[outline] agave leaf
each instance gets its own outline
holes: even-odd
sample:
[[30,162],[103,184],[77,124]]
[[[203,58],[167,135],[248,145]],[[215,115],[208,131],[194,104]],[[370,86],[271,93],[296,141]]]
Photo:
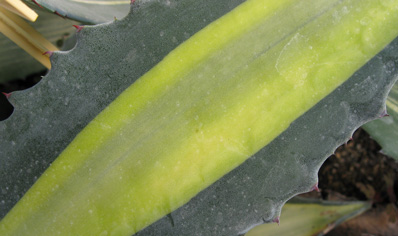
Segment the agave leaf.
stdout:
[[245,233],[253,226],[274,220],[279,216],[282,205],[292,197],[300,193],[312,191],[314,185],[317,181],[317,174],[321,165],[334,151],[341,144],[348,140],[360,125],[377,118],[385,108],[384,102],[389,90],[398,78],[397,63],[393,64],[389,63],[391,53],[398,52],[398,38],[356,73],[345,83],[307,112],[292,123],[290,127],[269,144],[237,168],[200,193],[187,204],[138,233],[137,235],[188,235],[240,235]]
[[[113,18],[121,19],[127,15],[129,10],[130,0],[35,0],[36,4],[52,12],[56,12],[58,14],[62,16],[82,22],[85,22],[91,24],[97,24],[112,21],[115,19]],[[31,3],[33,2],[29,0],[24,0]]]
[[82,30],[78,36],[78,42],[75,48],[68,52],[54,53],[51,58],[53,67],[49,74],[36,86],[24,91],[19,91],[12,94],[9,101],[15,106],[14,112],[9,119],[0,123],[0,185],[1,190],[0,212],[3,217],[31,186],[49,165],[87,124],[125,89],[156,64],[173,49],[190,36],[235,7],[243,1],[216,1],[210,0],[203,2],[187,1],[172,2],[172,6],[155,1],[142,4],[129,15],[127,19],[98,27],[90,27],[90,32]]
[[[59,232],[77,234],[91,234],[108,233],[125,234],[134,232],[168,212],[176,208],[227,171],[231,169],[258,150],[262,146],[289,125],[291,121],[301,114],[341,83],[369,58],[391,40],[395,37],[396,31],[389,22],[387,17],[383,18],[388,22],[379,19],[380,11],[395,9],[395,5],[384,7],[373,2],[345,1],[349,7],[342,5],[340,1],[333,2],[329,1],[322,2],[318,1],[305,3],[298,1],[274,2],[267,6],[272,9],[263,8],[273,14],[263,16],[262,8],[257,8],[258,12],[247,11],[241,9],[253,9],[251,4],[260,2],[250,1],[241,6],[225,17],[189,40],[174,51],[158,65],[137,82],[112,105],[105,110],[99,117],[94,120],[62,155],[66,156],[72,153],[71,157],[67,159],[61,157],[53,165],[16,207],[2,222],[2,229],[12,231],[17,234],[19,230],[27,229],[38,234],[46,233],[51,234]],[[140,72],[140,65],[129,63],[132,59],[139,63],[144,59],[134,57],[139,49],[130,42],[142,43],[147,46],[149,42],[136,41],[132,40],[131,32],[119,32],[118,29],[125,29],[130,25],[135,31],[143,26],[133,25],[130,20],[135,18],[147,24],[139,14],[155,13],[159,9],[164,9],[163,14],[174,17],[180,11],[174,11],[179,7],[191,9],[191,5],[179,2],[171,7],[168,3],[164,6],[160,3],[149,3],[125,20],[108,25],[94,27],[83,30],[77,48],[67,54],[55,54],[52,58],[56,65],[44,82],[27,92],[15,94],[14,101],[19,109],[29,102],[26,98],[35,94],[49,94],[53,93],[55,98],[60,97],[56,89],[63,86],[68,92],[61,104],[60,111],[70,106],[72,100],[78,103],[75,109],[84,104],[83,100],[79,101],[80,95],[89,90],[81,89],[90,77],[106,79],[120,78],[126,79],[127,75],[136,78],[134,73],[142,74],[147,68]],[[277,214],[280,207],[286,199],[299,190],[308,189],[313,185],[315,172],[303,172],[302,165],[296,165],[305,157],[297,156],[287,169],[272,169],[267,173],[273,181],[262,186],[267,188],[266,201],[262,201],[269,212],[264,219],[269,220]],[[1,153],[4,163],[8,165],[5,169],[16,169],[11,167],[19,166],[15,161],[20,161],[27,155],[16,155],[17,149],[5,149],[10,145],[15,145],[17,141],[23,144],[30,145],[15,129],[17,119],[26,119],[26,115],[34,117],[36,114],[41,125],[22,127],[22,129],[31,129],[34,135],[46,128],[54,125],[58,126],[47,138],[51,139],[52,143],[58,143],[56,137],[64,136],[68,130],[58,128],[60,124],[67,129],[69,124],[76,126],[76,117],[72,122],[64,124],[58,120],[54,121],[41,115],[50,113],[50,105],[40,105],[35,112],[16,112],[6,125],[1,127],[4,131],[9,128],[3,147],[5,151]],[[251,105],[251,109],[257,109],[281,94],[286,99],[289,109],[281,108],[278,103],[268,107],[275,108],[274,116],[265,114],[266,119],[277,120],[275,131],[272,126],[264,127],[272,131],[264,138],[259,138],[255,135],[251,136],[260,130],[264,130],[261,113],[257,113],[259,118],[259,122],[246,117],[251,111],[246,109],[239,121],[224,117],[222,108],[220,112],[216,106],[224,104],[234,117],[242,115],[234,110],[239,103],[234,103],[230,101],[245,101],[248,105],[253,102],[260,107]],[[197,149],[204,152],[216,152],[215,158],[224,157],[217,151],[221,149],[221,154],[228,154],[231,161],[222,163],[215,168],[211,161],[198,161],[199,165],[204,164],[204,168],[195,168],[195,162],[200,159],[188,160],[181,170],[190,172],[181,179],[178,174],[179,168],[174,168],[177,162],[185,160],[177,158],[181,153],[190,152],[189,156],[194,156]],[[256,81],[256,76],[250,77],[253,73],[261,73],[263,67],[268,68],[267,72],[275,76],[275,81],[270,83],[283,88],[269,91],[274,98],[269,97],[259,104],[254,101],[252,96],[259,95],[248,93],[256,90],[260,84],[250,82]],[[151,158],[147,159],[124,158],[120,159],[116,156],[131,144],[125,142],[137,139],[145,142],[148,138],[153,140],[147,148],[141,149],[141,141],[137,143],[138,150],[128,153],[135,155],[142,153],[154,151],[159,154],[173,155],[177,152],[176,162],[172,161],[174,157],[156,160]],[[318,76],[325,76],[333,78],[329,80],[312,81],[318,89],[315,95],[304,90],[295,89],[295,86],[302,86],[301,82],[306,83],[307,71],[311,66],[293,63],[293,61],[301,61],[312,62],[311,58],[320,64],[316,66],[322,68]],[[355,46],[359,39],[351,39],[352,35],[346,35],[338,33],[358,29],[359,23],[355,19],[365,15],[367,9],[371,9],[377,21],[367,21],[368,26],[364,27],[366,40],[376,44],[365,44],[365,47],[360,47],[359,54]],[[374,103],[379,106],[373,106],[372,114],[379,109],[386,91],[392,83],[388,80],[380,80],[381,90],[371,90],[368,95],[364,85],[374,84],[373,80],[367,81],[359,86],[353,86],[366,93],[361,96],[373,95],[378,98]],[[279,190],[275,184],[279,179],[271,173],[278,172],[287,174],[296,172],[294,170],[304,174],[298,177],[296,182],[291,181],[290,175],[285,175],[283,183],[299,185],[286,191],[286,186]],[[234,136],[235,141],[239,141],[240,134],[236,135],[235,131],[230,132],[230,127],[236,127],[239,132],[243,130],[249,131],[249,135],[242,138],[250,139],[249,146],[242,145],[242,141],[234,143],[239,145],[230,145],[224,146],[223,141],[230,142],[230,138]],[[186,138],[185,132],[201,133],[201,122],[205,123],[202,131],[209,132],[212,138],[199,140],[199,143]],[[94,115],[86,111],[92,106],[106,106],[109,101],[107,95],[116,96],[111,91],[107,91],[104,104],[99,105],[93,104],[80,108],[85,117]],[[343,135],[364,118],[353,116],[348,116],[354,125],[348,122],[339,133]],[[243,83],[244,87],[235,86],[236,80],[226,80],[229,78],[239,78],[240,73],[233,68],[243,69],[248,80],[237,80]],[[279,30],[280,35],[271,36],[260,44],[255,40],[267,38],[255,37],[262,33],[269,35],[270,29]],[[157,37],[161,38],[173,32],[172,36],[168,36],[172,42],[177,40],[175,31],[166,31],[156,29]],[[352,102],[354,113],[365,112],[367,120],[371,116],[367,110],[369,103],[364,107],[358,107]],[[314,50],[319,57],[325,59],[321,54],[334,55],[325,61],[312,57],[308,50]],[[119,134],[114,134],[115,130],[108,127],[126,126],[130,119],[135,120]],[[119,145],[120,149],[101,149],[100,145],[103,140],[111,145]],[[202,78],[210,78],[211,73],[218,76],[225,82],[217,84],[218,78],[211,81]],[[326,143],[334,148],[338,141],[324,137]],[[168,72],[161,74],[167,77],[159,81],[156,75],[154,80],[150,78],[159,72]],[[338,103],[349,115],[350,103]],[[227,63],[231,66],[228,70],[218,66],[229,59],[234,59]],[[238,229],[242,230],[250,226],[239,224],[239,227],[229,227],[236,233]],[[213,8],[220,2],[214,3],[210,1],[205,7],[212,10],[220,8]],[[90,150],[98,153],[97,157],[103,154],[104,158],[91,158]],[[101,181],[94,185],[90,183],[94,176],[100,177]],[[53,173],[57,174],[55,180],[62,181],[67,181],[66,185],[59,185],[53,178]],[[193,112],[189,100],[199,102]],[[292,21],[282,19],[286,14],[294,16]],[[31,150],[26,149],[20,152],[27,154],[38,154]],[[187,79],[174,81],[176,73]],[[128,102],[135,101],[131,106],[123,106],[126,97]],[[158,88],[162,91],[170,89],[171,93],[155,93]],[[350,14],[343,14],[351,7],[357,9]],[[144,164],[139,168],[133,168],[132,173],[129,164],[136,165]],[[304,161],[309,165],[319,166],[319,163],[314,163],[310,160]],[[211,98],[216,103],[206,104],[206,97]],[[369,26],[382,32],[371,32],[367,30]],[[154,177],[161,173],[166,173],[167,178]],[[219,41],[211,41],[217,31]],[[164,123],[163,115],[175,117],[171,119],[165,119],[167,123]],[[76,84],[65,80],[71,78],[78,80]],[[94,42],[89,39],[97,39],[104,36],[104,40]],[[239,24],[247,24],[251,27],[238,28]],[[130,109],[141,111],[131,116]],[[214,19],[217,12],[212,11],[209,17]],[[243,14],[241,19],[248,19],[239,22],[233,21],[238,18]],[[339,71],[335,70],[331,65],[339,64]],[[141,106],[153,107],[148,110],[141,110]],[[55,149],[43,151],[53,155]],[[149,57],[151,63],[160,58]],[[221,229],[213,228],[213,236]],[[197,44],[202,45],[197,51],[193,45]],[[106,55],[105,59],[94,54],[96,53]],[[136,183],[131,177],[144,180]],[[331,48],[323,47],[325,42],[321,40],[325,40]],[[331,17],[335,17],[337,11],[336,22],[330,21]],[[78,224],[80,222],[86,222],[90,227]],[[94,98],[99,98],[99,94],[92,92]],[[57,217],[58,211],[63,213],[62,218]],[[347,65],[340,63],[342,59],[347,60]],[[30,174],[34,165],[25,171]],[[95,189],[102,185],[106,186],[99,191]],[[391,18],[397,17],[396,13],[392,11]],[[196,144],[200,145],[194,149],[189,146]],[[158,111],[168,111],[165,113],[156,115]],[[203,4],[201,8],[193,8],[196,12],[200,9],[204,9]],[[180,112],[185,105],[188,111]],[[8,179],[7,184],[14,183],[12,179]],[[164,24],[165,19],[161,17],[160,23]],[[87,156],[79,158],[80,152]],[[117,66],[108,62],[117,61]],[[100,83],[94,81],[96,86],[101,87]],[[144,204],[139,204],[131,199],[135,199]],[[53,218],[50,225],[47,217]],[[278,23],[286,27],[281,30]],[[117,183],[124,183],[121,189]],[[243,17],[246,13],[253,17]],[[153,127],[157,132],[149,132]],[[107,180],[117,178],[117,182]],[[40,219],[44,214],[47,220]],[[183,22],[190,21],[188,16]],[[136,66],[135,72],[130,66]],[[224,86],[228,86],[231,90],[226,90]],[[278,162],[283,162],[283,158],[279,158]],[[192,88],[187,95],[187,88]],[[69,178],[69,173],[76,177]],[[1,190],[8,191],[7,186]],[[206,229],[202,231],[196,231],[199,235]],[[238,53],[240,57],[235,56],[234,52]],[[94,60],[97,66],[91,65]],[[331,149],[322,150],[328,153]],[[94,87],[94,91],[98,91],[99,88]],[[146,180],[153,184],[145,184]],[[189,33],[182,31],[184,36]],[[265,63],[258,67],[259,62]],[[196,117],[197,113],[204,116]],[[179,66],[181,59],[183,67]],[[219,72],[214,74],[214,68]],[[230,77],[231,73],[238,75]],[[177,128],[168,125],[175,124]],[[182,192],[176,189],[182,187]],[[332,45],[339,45],[335,49]],[[141,119],[142,123],[134,119]],[[240,125],[233,125],[237,121]],[[164,128],[158,130],[159,125]],[[83,163],[86,159],[90,163]],[[114,162],[110,166],[107,162]],[[259,217],[254,214],[253,219]],[[204,16],[199,13],[200,19]],[[207,109],[201,109],[208,106],[211,106]],[[282,94],[287,91],[292,93]],[[225,119],[218,120],[221,116]],[[130,196],[129,191],[134,191]],[[19,220],[12,219],[16,216]],[[288,81],[289,77],[294,81]],[[268,96],[268,93],[260,95]],[[133,125],[139,125],[135,129]],[[140,132],[145,136],[139,136]],[[226,139],[219,135],[225,135]],[[18,156],[19,160],[12,156]],[[173,172],[169,176],[167,172]],[[148,188],[149,185],[156,188]],[[119,214],[123,211],[127,214]],[[47,232],[39,232],[45,229]],[[213,142],[207,143],[208,139]],[[344,30],[338,29],[342,26]],[[251,35],[252,31],[257,33]],[[110,44],[108,40],[115,43]],[[286,66],[293,64],[290,68]],[[272,167],[269,162],[267,166]],[[10,178],[8,174],[4,177]],[[188,189],[183,190],[187,185]],[[199,25],[197,29],[203,27]],[[84,81],[79,83],[79,79]],[[280,115],[277,119],[275,115]],[[189,129],[181,128],[185,126]],[[274,159],[272,163],[277,163]],[[135,186],[130,185],[135,182]],[[314,71],[319,72],[318,68]],[[60,153],[55,150],[56,154]],[[103,136],[107,134],[111,136]]]
[[[9,39],[2,34],[0,34],[0,83],[5,83],[13,79],[20,78],[24,78],[30,74],[39,72],[46,69],[46,68]],[[78,22],[63,19],[53,14],[44,11],[40,11],[40,17],[34,22],[30,24],[48,40],[59,47],[64,45],[61,43],[69,36],[75,34],[75,29],[72,25]],[[69,50],[71,47],[62,47],[63,50]]]
[[303,236],[322,235],[342,223],[350,219],[359,215],[367,210],[371,207],[371,204],[367,202],[344,202],[320,201],[309,199],[301,199],[295,198],[285,204],[282,211],[281,217],[283,220],[280,225],[274,224],[265,224],[257,226],[248,232],[245,236],[270,236],[274,235],[293,236]]
[[[363,127],[371,136],[374,139],[382,146],[382,152],[385,154],[398,160],[398,83],[396,83],[391,90],[386,103],[388,116],[382,118],[368,123],[363,126]],[[392,61],[386,62],[392,64],[396,64],[396,57],[390,57]]]

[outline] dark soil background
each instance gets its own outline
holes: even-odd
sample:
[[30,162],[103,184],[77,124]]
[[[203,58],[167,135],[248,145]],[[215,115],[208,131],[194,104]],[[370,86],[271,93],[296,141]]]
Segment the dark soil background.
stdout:
[[301,195],[305,197],[318,198],[325,200],[344,201],[369,201],[373,203],[371,209],[361,215],[346,222],[338,226],[325,235],[330,236],[398,236],[398,204],[397,200],[398,190],[398,162],[380,152],[381,148],[363,129],[358,129],[354,134],[352,140],[341,146],[336,150],[335,154],[328,158],[322,166],[318,174],[320,192],[313,192]]
[[[328,233],[327,236],[398,236],[398,204],[397,200],[398,192],[398,163],[380,152],[381,148],[364,130],[360,129],[354,133],[352,140],[338,148],[333,156],[332,156],[324,163],[319,172],[319,184],[320,192],[310,192],[301,196],[319,198],[327,200],[351,201],[356,200],[369,201],[373,202],[372,209],[361,215],[338,226]],[[37,83],[46,72],[45,71],[30,76],[27,78],[14,80],[6,84],[0,84],[0,92],[8,93],[30,87]],[[4,94],[0,94],[0,121],[5,119],[12,113],[13,108]]]
[[352,235],[368,236],[373,235],[377,236],[398,235],[398,204],[397,200],[398,190],[398,163],[393,159],[385,155],[380,152],[381,148],[363,129],[359,129],[354,133],[353,140],[342,146],[337,149],[334,155],[327,160],[319,171],[319,187],[321,190],[321,197],[325,199],[338,200],[365,200],[372,201],[373,205],[372,209],[360,216],[344,223],[327,234],[329,236]]

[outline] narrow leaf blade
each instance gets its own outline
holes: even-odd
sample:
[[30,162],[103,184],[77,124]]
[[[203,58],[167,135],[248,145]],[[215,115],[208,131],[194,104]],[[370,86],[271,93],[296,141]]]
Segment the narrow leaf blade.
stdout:
[[271,236],[275,235],[292,236],[302,236],[323,235],[327,229],[329,231],[338,225],[362,213],[370,208],[372,204],[365,202],[334,202],[328,201],[320,202],[314,201],[296,202],[293,200],[286,203],[282,211],[281,217],[284,220],[279,224],[265,224],[257,226],[248,232],[245,236]]
[[[379,119],[368,123],[363,126],[363,127],[371,136],[374,139],[382,146],[382,152],[387,155],[394,158],[398,161],[398,84],[395,84],[391,90],[386,102],[387,108],[387,112],[388,116]],[[392,60],[386,63],[393,64],[397,64]],[[391,59],[395,59],[392,56]]]

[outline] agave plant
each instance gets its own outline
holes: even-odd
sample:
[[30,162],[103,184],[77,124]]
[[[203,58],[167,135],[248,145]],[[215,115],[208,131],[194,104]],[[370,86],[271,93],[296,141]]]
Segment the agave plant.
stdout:
[[317,188],[317,171],[324,160],[360,126],[366,122],[386,114],[385,100],[389,90],[397,80],[396,63],[398,25],[398,1],[347,0],[221,1],[170,0],[166,1],[135,1],[127,17],[104,24],[79,28],[77,44],[73,50],[66,52],[54,52],[51,57],[52,69],[36,87],[10,95],[10,100],[15,108],[14,114],[0,125],[1,208],[3,215],[7,214],[0,223],[0,233],[6,235],[200,235],[241,235],[258,223],[278,221],[282,205],[294,195]]

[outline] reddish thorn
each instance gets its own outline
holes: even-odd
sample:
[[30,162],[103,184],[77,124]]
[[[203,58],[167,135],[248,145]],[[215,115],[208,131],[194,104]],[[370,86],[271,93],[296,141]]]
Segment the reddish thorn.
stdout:
[[277,217],[271,221],[278,224],[279,227],[280,223],[280,217],[279,216]]
[[31,1],[41,8],[43,8],[43,6],[42,6],[35,1],[37,0],[31,0]]
[[77,32],[79,32],[85,27],[83,26],[73,25],[77,30]]
[[313,191],[316,190],[314,191],[320,192],[319,188],[318,187],[318,181],[311,189],[311,191]]
[[43,55],[48,55],[50,58],[53,54],[53,51],[47,51],[42,54]]
[[381,113],[380,118],[389,116],[389,114],[387,114],[387,110],[383,110],[382,115]]
[[133,5],[135,2],[135,0],[131,0],[130,4]]
[[1,93],[8,99],[11,95],[11,93],[7,93],[3,92]]
[[65,16],[62,15],[56,11],[54,11],[54,15],[55,14],[65,19]]

